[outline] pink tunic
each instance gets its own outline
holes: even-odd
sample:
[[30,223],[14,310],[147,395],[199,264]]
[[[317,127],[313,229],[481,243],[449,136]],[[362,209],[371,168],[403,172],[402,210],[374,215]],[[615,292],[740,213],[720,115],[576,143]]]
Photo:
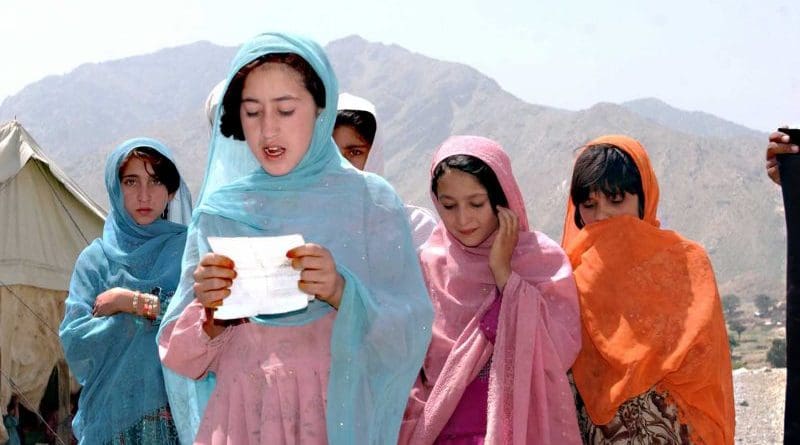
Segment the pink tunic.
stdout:
[[[422,369],[409,398],[400,435],[400,444],[423,445],[449,441],[454,444],[475,443],[523,445],[534,444],[581,444],[576,411],[566,374],[580,349],[580,323],[577,291],[568,259],[558,245],[542,233],[530,230],[522,196],[512,173],[510,159],[496,142],[476,136],[454,136],[445,141],[434,156],[431,173],[440,161],[452,155],[467,154],[483,160],[497,176],[510,208],[519,218],[519,238],[511,259],[511,273],[500,296],[489,262],[495,233],[474,248],[463,245],[440,222],[420,253],[420,260],[435,312],[431,343]],[[482,403],[484,387],[487,394],[485,417],[481,418],[472,403]],[[497,314],[496,336],[487,331],[487,322]],[[488,383],[481,389],[480,375],[488,367]]]
[[208,371],[216,373],[216,386],[209,400],[195,440],[196,444],[225,445],[260,444],[327,444],[327,434],[325,414],[327,388],[330,364],[330,338],[336,311],[304,326],[290,327],[267,326],[251,322],[227,327],[221,335],[211,340],[202,327],[206,312],[196,300],[187,306],[176,322],[169,325],[161,336],[162,361],[165,365],[179,373],[195,379],[203,377]]

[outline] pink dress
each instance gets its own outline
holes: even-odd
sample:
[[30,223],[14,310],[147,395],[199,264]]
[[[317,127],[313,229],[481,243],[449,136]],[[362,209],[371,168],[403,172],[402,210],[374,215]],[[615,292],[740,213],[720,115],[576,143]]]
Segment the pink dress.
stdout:
[[400,443],[404,445],[457,444],[581,444],[577,416],[567,373],[580,349],[580,323],[577,291],[569,261],[562,249],[545,235],[530,229],[521,193],[512,173],[510,159],[496,142],[477,136],[454,136],[445,141],[435,154],[431,168],[432,173],[438,163],[449,156],[463,154],[477,157],[486,163],[496,175],[510,208],[519,218],[519,238],[511,259],[511,273],[500,294],[489,264],[490,254],[496,233],[475,247],[465,246],[450,234],[441,222],[420,251],[420,262],[435,312],[431,342],[421,371],[411,392],[400,433]]
[[223,445],[266,444],[327,444],[327,434],[325,414],[328,379],[331,359],[330,338],[336,311],[306,325],[293,327],[275,327],[249,322],[227,327],[223,333],[212,339],[202,330],[206,310],[195,300],[187,306],[179,318],[160,337],[163,363],[180,374],[199,379],[209,372],[216,373],[216,386],[209,400],[195,440],[196,444]]

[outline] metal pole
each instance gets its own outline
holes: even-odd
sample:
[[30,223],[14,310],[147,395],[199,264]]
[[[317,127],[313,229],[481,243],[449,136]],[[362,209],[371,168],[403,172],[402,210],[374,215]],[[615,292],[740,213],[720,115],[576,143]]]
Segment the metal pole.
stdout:
[[786,307],[786,352],[787,376],[784,427],[784,444],[800,444],[800,154],[784,154],[777,156],[779,165],[787,229],[787,284]]

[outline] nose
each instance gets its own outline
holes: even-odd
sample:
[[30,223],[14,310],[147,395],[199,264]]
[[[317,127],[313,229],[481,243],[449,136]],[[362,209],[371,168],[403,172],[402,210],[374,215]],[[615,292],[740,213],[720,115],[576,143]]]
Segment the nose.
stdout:
[[597,202],[595,212],[595,221],[602,221],[609,218],[613,216],[613,212],[609,204],[603,199],[599,199]]
[[278,135],[279,131],[279,127],[277,118],[276,113],[265,111],[263,114],[263,118],[261,128],[261,135],[264,140],[268,140],[272,139]]
[[468,222],[470,218],[469,217],[469,213],[468,209],[465,208],[465,206],[459,206],[457,214],[457,222],[459,226],[460,227],[464,227]]
[[151,192],[149,184],[146,182],[139,186],[137,190],[137,198],[139,202],[145,203],[150,200]]

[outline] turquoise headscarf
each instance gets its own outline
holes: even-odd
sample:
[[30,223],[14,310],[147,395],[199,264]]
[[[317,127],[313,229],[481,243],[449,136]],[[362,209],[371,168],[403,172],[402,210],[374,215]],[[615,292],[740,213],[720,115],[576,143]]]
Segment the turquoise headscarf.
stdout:
[[[241,68],[266,54],[291,53],[299,55],[310,64],[324,84],[326,105],[317,118],[308,151],[296,167],[285,176],[272,176],[262,169],[244,142],[224,137],[219,130],[220,114],[240,112],[217,107],[206,174],[199,201],[189,232],[180,287],[168,310],[164,324],[174,321],[193,298],[193,272],[201,256],[210,251],[207,236],[273,236],[301,233],[307,242],[320,244],[330,250],[346,283],[342,301],[337,313],[331,340],[332,361],[327,392],[327,427],[329,444],[395,443],[411,386],[419,371],[429,342],[433,313],[411,240],[411,233],[402,203],[388,183],[378,176],[357,171],[340,154],[331,136],[335,121],[338,89],[333,70],[320,46],[304,38],[291,35],[267,33],[256,37],[245,44],[234,59],[226,85]],[[180,419],[173,408],[183,443],[189,443],[197,429],[211,386],[207,380],[188,386],[169,379],[167,387],[173,407],[179,404],[190,407],[187,418]],[[252,318],[252,322],[278,326],[298,326],[313,322],[333,310],[327,303],[314,300],[305,311],[284,315]]]
[[[175,163],[168,148],[155,139],[140,138],[126,141],[108,156],[105,169],[105,181],[111,209],[105,223],[102,238],[95,239],[80,255],[75,266],[66,303],[65,317],[60,327],[59,334],[68,364],[73,374],[83,387],[76,416],[73,421],[73,431],[81,443],[94,444],[105,443],[140,419],[168,405],[156,343],[157,324],[138,316],[122,313],[106,317],[93,317],[92,312],[96,297],[110,288],[121,287],[148,293],[159,287],[162,306],[166,304],[178,285],[181,258],[186,240],[186,226],[160,218],[148,225],[139,226],[125,210],[118,171],[128,153],[136,147],[151,147]],[[188,218],[191,212],[191,200],[182,180],[181,188],[168,207],[170,215],[176,219]]]

